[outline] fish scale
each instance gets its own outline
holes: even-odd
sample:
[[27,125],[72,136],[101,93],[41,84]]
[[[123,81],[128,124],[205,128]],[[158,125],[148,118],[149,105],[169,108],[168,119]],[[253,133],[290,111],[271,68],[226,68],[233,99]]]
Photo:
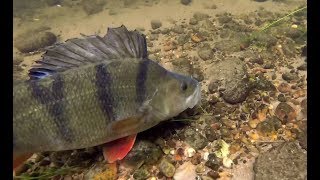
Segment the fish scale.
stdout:
[[165,120],[177,115],[184,110],[197,104],[200,99],[200,85],[195,79],[172,72],[165,69],[157,63],[147,58],[146,41],[144,36],[135,31],[129,31],[122,25],[118,28],[109,28],[107,35],[103,37],[95,36],[89,36],[82,39],[72,39],[48,48],[42,59],[29,72],[30,80],[13,86],[13,142],[14,154],[19,155],[32,152],[57,151],[90,147],[102,144],[146,130]]

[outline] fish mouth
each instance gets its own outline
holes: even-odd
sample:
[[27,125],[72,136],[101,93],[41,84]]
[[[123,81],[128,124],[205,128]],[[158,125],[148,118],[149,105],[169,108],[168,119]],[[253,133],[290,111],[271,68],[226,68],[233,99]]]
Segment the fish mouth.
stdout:
[[201,88],[199,83],[198,83],[196,88],[193,94],[189,96],[186,100],[186,103],[188,108],[192,108],[196,106],[201,100]]

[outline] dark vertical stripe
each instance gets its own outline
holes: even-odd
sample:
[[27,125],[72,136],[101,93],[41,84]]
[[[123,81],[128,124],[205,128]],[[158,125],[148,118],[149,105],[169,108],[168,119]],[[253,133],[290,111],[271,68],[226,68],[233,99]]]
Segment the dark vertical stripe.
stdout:
[[[33,97],[46,107],[50,115],[54,120],[54,122],[58,128],[58,130],[62,138],[67,142],[71,142],[73,138],[73,135],[70,128],[68,126],[68,120],[65,115],[64,108],[65,110],[65,105],[63,102],[64,95],[63,92],[63,84],[64,84],[63,80],[60,75],[56,74],[58,75],[54,77],[54,80],[52,84],[51,90],[48,88],[41,85],[36,81],[31,81],[30,85],[31,85]],[[47,105],[51,102],[56,102],[52,105],[49,106]]]
[[112,81],[111,74],[108,72],[105,64],[99,64],[95,66],[96,72],[96,82],[95,82],[97,89],[97,94],[99,103],[102,109],[106,116],[108,121],[112,121],[115,120],[115,115],[113,111],[114,101],[112,96],[111,87],[110,89]]
[[148,69],[148,66],[150,62],[150,60],[142,60],[139,64],[137,77],[136,78],[136,94],[137,98],[136,101],[139,105],[140,104],[145,100],[146,94],[146,85]]

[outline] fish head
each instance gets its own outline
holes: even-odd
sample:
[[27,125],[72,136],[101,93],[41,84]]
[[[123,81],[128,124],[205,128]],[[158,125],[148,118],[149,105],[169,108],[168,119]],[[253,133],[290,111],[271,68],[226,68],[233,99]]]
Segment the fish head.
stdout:
[[173,72],[167,71],[166,75],[161,80],[157,85],[156,91],[154,97],[150,103],[152,107],[152,113],[161,120],[166,120],[175,116],[176,116],[188,108],[192,108],[200,102],[201,98],[201,87],[198,81],[191,77],[179,74]]

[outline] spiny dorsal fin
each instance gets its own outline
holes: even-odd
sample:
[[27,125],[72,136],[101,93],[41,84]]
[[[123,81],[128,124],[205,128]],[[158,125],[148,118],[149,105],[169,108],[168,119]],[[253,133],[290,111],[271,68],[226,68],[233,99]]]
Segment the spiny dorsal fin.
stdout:
[[107,34],[103,37],[93,35],[84,37],[83,39],[77,38],[67,40],[65,43],[58,43],[46,49],[46,52],[33,68],[29,70],[29,75],[30,79],[42,79],[55,73],[82,66],[91,63],[95,63],[101,61],[105,61],[120,60],[128,57],[141,59],[147,57],[147,49],[145,36],[137,31],[128,31],[126,27],[123,25],[117,28],[108,28]]

